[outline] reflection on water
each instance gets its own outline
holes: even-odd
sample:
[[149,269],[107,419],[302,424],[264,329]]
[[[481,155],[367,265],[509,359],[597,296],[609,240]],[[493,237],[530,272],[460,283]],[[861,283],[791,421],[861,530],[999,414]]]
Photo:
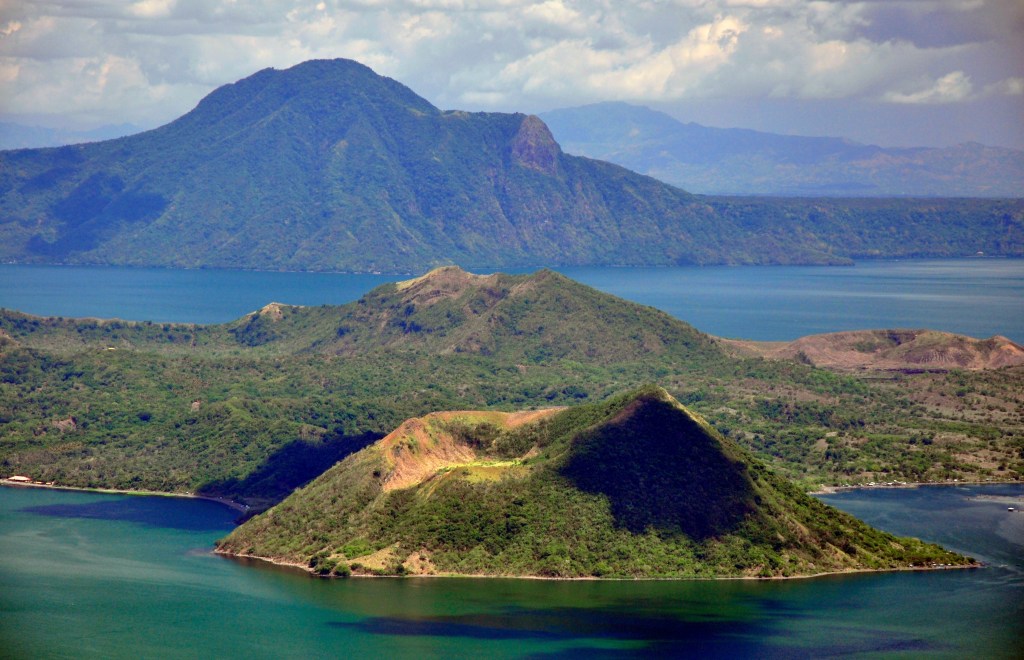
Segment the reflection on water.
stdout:
[[81,518],[130,522],[173,529],[192,531],[229,531],[232,526],[221,519],[197,516],[193,512],[171,498],[132,496],[94,502],[76,503],[61,503],[26,507],[20,511],[27,514],[60,518]]

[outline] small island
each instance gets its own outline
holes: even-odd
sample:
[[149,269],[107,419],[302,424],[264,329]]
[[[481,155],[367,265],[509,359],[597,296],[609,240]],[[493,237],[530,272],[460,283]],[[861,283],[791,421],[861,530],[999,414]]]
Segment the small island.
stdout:
[[577,578],[780,578],[837,572],[975,566],[974,560],[917,540],[884,533],[803,493],[658,387],[647,386],[596,404],[520,412],[440,412],[406,421],[391,434],[347,458],[267,512],[246,522],[217,544],[218,553],[301,566],[319,575],[451,575]]

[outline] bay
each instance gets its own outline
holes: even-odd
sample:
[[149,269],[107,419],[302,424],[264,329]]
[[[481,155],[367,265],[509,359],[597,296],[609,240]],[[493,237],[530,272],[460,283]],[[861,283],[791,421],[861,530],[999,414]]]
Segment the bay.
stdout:
[[914,534],[976,556],[989,564],[983,569],[832,576],[789,581],[564,581],[449,579],[372,579],[320,580],[286,569],[219,558],[208,553],[214,540],[230,531],[235,512],[210,501],[14,488],[0,488],[0,647],[4,656],[62,658],[215,657],[235,658],[382,657],[786,657],[883,656],[912,657],[1020,657],[1024,616],[1024,514],[1007,512],[1007,503],[1024,501],[1022,484],[855,491],[822,498],[889,531]]
[[[788,340],[809,334],[846,330],[886,328],[931,328],[983,338],[999,334],[1024,342],[1024,259],[961,259],[951,260],[865,261],[853,267],[790,267],[558,268],[560,272],[600,290],[660,309],[713,335],[761,340]],[[46,316],[117,318],[166,322],[218,323],[231,321],[272,301],[302,305],[343,304],[355,300],[374,287],[406,276],[395,275],[156,269],[107,267],[0,265],[0,307]]]

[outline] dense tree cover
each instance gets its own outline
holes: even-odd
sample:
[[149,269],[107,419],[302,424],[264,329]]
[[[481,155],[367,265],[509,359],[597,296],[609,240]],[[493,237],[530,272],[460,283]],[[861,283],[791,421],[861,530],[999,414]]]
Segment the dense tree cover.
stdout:
[[192,111],[164,127],[116,140],[60,148],[0,152],[0,260],[25,262],[124,264],[154,266],[410,272],[445,263],[493,267],[584,264],[633,265],[784,263],[847,263],[860,256],[1024,255],[1024,202],[1017,200],[854,200],[722,198],[697,196],[611,164],[564,154],[540,119],[519,114],[442,112],[398,83],[349,60],[307,62],[284,71],[265,70],[214,91]]
[[[658,382],[728,436],[788,475],[809,485],[899,480],[1014,479],[1024,474],[1024,369],[850,377],[798,363],[729,358],[712,338],[656,310],[613,298],[548,271],[529,276],[473,276],[448,268],[416,280],[382,287],[343,307],[271,306],[230,324],[207,326],[42,318],[0,311],[0,472],[67,484],[223,494],[261,507],[276,500],[323,468],[393,429],[404,420],[438,410],[570,406],[602,399],[645,382]],[[267,339],[253,342],[252,331]]]
[[[913,539],[897,539],[817,501],[776,476],[736,444],[725,439],[658,388],[646,388],[596,404],[586,404],[510,430],[464,414],[454,441],[472,450],[473,460],[450,463],[402,489],[387,488],[399,462],[423,460],[446,442],[449,428],[435,417],[421,422],[426,431],[418,443],[385,440],[348,458],[268,512],[246,523],[218,544],[221,551],[305,563],[319,573],[346,575],[351,571],[399,574],[410,572],[571,577],[676,577],[754,575],[763,576],[794,575],[838,570],[969,563],[968,559]],[[515,462],[499,461],[526,436],[533,442]]]

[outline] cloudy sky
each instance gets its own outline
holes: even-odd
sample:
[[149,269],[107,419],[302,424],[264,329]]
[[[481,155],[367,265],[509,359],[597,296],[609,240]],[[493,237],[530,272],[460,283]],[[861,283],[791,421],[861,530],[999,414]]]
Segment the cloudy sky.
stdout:
[[869,0],[865,1],[727,0],[345,0],[0,0],[0,120],[76,129],[128,122],[151,128],[188,111],[210,90],[266,67],[284,68],[311,58],[349,57],[403,82],[441,108],[533,112],[608,100],[625,100],[661,109],[682,119],[718,126],[739,126],[795,134],[838,135],[885,145],[945,145],[969,140],[1024,149],[1024,3],[1019,0]]

